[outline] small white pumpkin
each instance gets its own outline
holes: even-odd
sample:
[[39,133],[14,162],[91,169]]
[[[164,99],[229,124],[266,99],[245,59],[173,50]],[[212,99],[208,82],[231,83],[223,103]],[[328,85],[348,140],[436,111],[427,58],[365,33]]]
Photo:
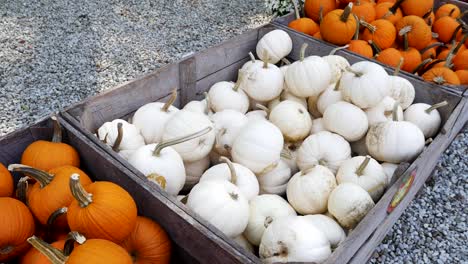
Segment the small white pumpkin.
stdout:
[[359,140],[351,143],[350,142],[352,152],[358,156],[365,156],[369,155],[366,144],[366,137],[364,137]]
[[305,59],[305,51],[307,47],[307,44],[303,44],[300,54],[300,60],[293,63],[288,68],[285,75],[285,79],[289,92],[299,97],[304,97],[317,96],[329,86],[332,76],[330,68],[327,62],[318,56],[310,56]]
[[415,90],[413,85],[406,79],[398,76],[402,65],[404,64],[404,59],[400,57],[400,60],[394,72],[393,76],[389,76],[389,96],[391,97],[399,103],[403,110],[409,107],[413,102],[415,98]]
[[317,102],[317,108],[319,112],[323,115],[328,106],[338,102],[343,101],[342,93],[341,92],[338,88],[339,87],[339,83],[334,83],[329,85],[329,86],[324,92],[319,95]]
[[322,114],[318,111],[317,104],[318,99],[319,95],[315,96],[309,96],[307,100],[309,113],[310,113],[312,117],[317,118],[321,118],[322,116]]
[[321,165],[317,165],[310,169],[296,173],[290,180],[287,186],[287,199],[297,212],[304,215],[307,214],[314,214],[325,213],[327,210],[327,204],[328,198],[331,192],[336,186],[336,182],[334,174],[327,168]]
[[237,136],[243,126],[245,126],[248,122],[248,118],[243,114],[234,110],[228,109],[216,113],[211,116],[211,120],[214,124],[215,130],[215,141],[214,150],[218,152],[222,156],[229,155],[234,140]]
[[342,227],[333,219],[331,217],[321,214],[317,214],[313,215],[302,216],[309,221],[318,229],[323,232],[328,239],[332,248],[336,248],[342,242],[346,239],[346,234]]
[[257,179],[254,173],[247,168],[237,163],[233,163],[228,159],[224,157],[219,158],[226,163],[219,164],[212,167],[205,171],[201,177],[199,182],[217,180],[228,181],[237,186],[244,195],[247,200],[250,200],[259,195],[259,184]]
[[306,170],[316,165],[321,165],[327,167],[335,174],[342,162],[350,158],[351,158],[351,149],[349,144],[342,136],[327,131],[323,131],[315,134],[311,135],[305,139],[298,151],[297,161],[298,165],[301,170]]
[[310,135],[315,134],[322,131],[327,131],[323,122],[323,118],[319,118],[312,120],[312,124],[311,128]]
[[291,169],[285,161],[281,159],[276,167],[272,170],[267,173],[258,175],[257,178],[259,182],[260,188],[260,194],[271,194],[284,195],[286,192],[288,182],[291,177],[292,173],[291,174]]
[[[392,97],[386,96],[380,103],[373,107],[366,109],[366,113],[368,120],[369,126],[382,122],[388,121],[393,119],[393,112],[395,104],[399,102],[395,101]],[[397,120],[399,121],[403,121],[404,117],[403,116],[403,112],[402,108],[398,104],[397,111]]]
[[210,88],[208,94],[210,101],[210,105],[211,109],[215,112],[220,112],[229,109],[233,110],[238,111],[243,114],[247,113],[249,106],[249,99],[246,93],[241,89],[239,89],[242,81],[244,77],[244,73],[241,69],[238,76],[238,80],[236,83],[223,81],[215,84]]
[[234,162],[241,164],[253,171],[256,174],[261,174],[266,173],[275,168],[280,160],[281,152],[283,148],[283,137],[280,130],[273,124],[265,120],[256,120],[255,122],[250,122],[241,129],[232,146],[231,154]]
[[329,197],[328,204],[328,211],[335,217],[342,227],[349,229],[353,229],[375,205],[370,195],[360,186],[354,183],[347,182],[338,185],[332,192]]
[[141,107],[137,110],[133,116],[132,121],[133,125],[140,129],[140,132],[144,139],[146,144],[157,143],[161,141],[164,129],[166,122],[180,109],[178,109],[172,105],[175,101],[177,97],[177,90],[175,89],[168,101],[165,103],[157,102],[149,103]]
[[247,113],[246,116],[249,122],[260,120],[264,120],[266,121],[268,117],[269,112],[268,112],[264,110],[255,110]]
[[269,116],[269,120],[280,129],[286,141],[295,142],[302,140],[309,135],[311,128],[312,124],[312,120],[306,108],[302,105],[294,101],[285,100],[277,105],[271,112]]
[[386,96],[389,95],[389,88],[388,75],[384,68],[376,63],[365,61],[360,61],[347,68],[347,71],[343,73],[340,83],[340,88],[344,100],[350,102],[363,109],[375,106]]
[[[281,156],[281,159],[290,167],[291,171],[291,175],[292,175],[298,172],[299,170],[297,163],[297,152],[302,142],[296,142],[294,143],[285,143],[284,147],[284,151]],[[283,154],[287,153],[286,154],[286,155]]]
[[257,60],[252,52],[249,52],[248,55],[250,56],[250,60],[243,65],[240,70],[240,71],[247,72],[253,65],[258,64],[263,65],[263,61],[261,60]]
[[249,206],[248,201],[238,187],[227,181],[203,181],[194,186],[194,187],[189,194],[186,205],[192,210],[204,219],[217,228],[226,235],[231,238],[241,235],[248,223],[249,215]]
[[350,65],[346,58],[343,57],[338,55],[334,55],[336,51],[341,50],[339,49],[344,49],[344,47],[338,47],[331,51],[329,55],[322,57],[329,65],[331,69],[332,77],[330,83],[334,83],[339,82],[337,81],[341,79],[342,74]]
[[268,103],[268,109],[273,110],[273,108],[277,106],[280,102],[287,100],[292,101],[294,101],[301,104],[302,105],[307,109],[307,102],[305,98],[298,97],[292,94],[285,90],[283,90],[280,96],[276,98],[269,102]]
[[410,122],[416,125],[423,133],[426,138],[430,138],[436,135],[440,127],[441,123],[441,117],[439,111],[436,109],[448,105],[448,101],[443,101],[443,102],[433,105],[432,106],[424,103],[420,103],[414,104],[410,106],[405,110],[404,115],[405,120]]
[[[380,161],[395,163],[399,163],[412,160],[420,154],[424,148],[425,144],[424,134],[422,132],[417,126],[410,122],[404,121],[385,121],[387,122],[378,123],[370,127],[366,137],[366,145],[369,152],[372,157]],[[394,120],[396,120],[396,111],[393,111],[394,115]]]
[[255,250],[253,246],[244,236],[245,235],[240,235],[232,239],[243,248],[249,252],[252,252],[250,253],[255,254]]
[[247,226],[244,232],[244,235],[250,243],[256,246],[260,245],[261,239],[266,228],[274,221],[279,218],[290,216],[296,216],[295,210],[281,197],[277,195],[271,194],[264,194],[254,198],[250,202],[250,208],[249,221]]
[[389,187],[392,182],[393,182],[394,178],[394,174],[397,168],[398,168],[398,164],[396,164],[384,162],[381,165],[383,168],[386,175],[386,187]]
[[368,120],[366,115],[364,111],[352,104],[342,101],[328,106],[324,113],[323,118],[324,125],[327,130],[338,134],[344,137],[347,141],[351,142],[356,141],[360,139],[365,136],[368,129]]
[[323,263],[331,254],[331,248],[328,239],[323,232],[316,227],[312,222],[303,217],[295,216],[290,216],[275,220],[265,231],[260,243],[259,252],[260,257],[263,263],[276,263],[299,262],[304,262]]
[[112,121],[104,123],[97,131],[97,135],[100,140],[105,144],[111,147],[114,151],[119,153],[123,158],[128,159],[133,153],[137,149],[145,145],[144,139],[141,135],[139,129],[135,126],[122,119],[116,119]]
[[258,101],[262,102],[266,102],[272,100],[280,95],[283,89],[284,77],[280,69],[276,65],[268,63],[266,61],[262,64],[253,64],[245,71],[245,75],[242,79],[240,88],[246,92],[248,96]]
[[210,159],[208,155],[203,158],[197,161],[191,162],[184,162],[184,164],[186,175],[186,179],[185,184],[183,190],[190,190],[194,185],[198,183],[203,173],[209,168],[210,164]]
[[347,182],[351,182],[359,185],[368,192],[375,202],[377,202],[384,192],[386,184],[387,179],[383,168],[377,161],[373,159],[369,156],[366,157],[362,156],[357,156],[343,162],[340,167],[336,175],[336,179],[339,184]]
[[292,40],[288,34],[285,31],[277,29],[270,32],[264,35],[258,42],[256,48],[256,52],[259,57],[262,61],[267,61],[270,63],[275,64],[279,62],[283,58],[287,56],[292,50]]
[[[213,124],[206,115],[200,113],[187,111],[188,110],[180,110],[172,116],[172,118],[167,121],[162,138],[163,141],[168,141],[200,130],[207,127],[213,128]],[[184,161],[192,162],[200,159],[209,154],[214,144],[215,138],[215,133],[213,129],[202,136],[173,146],[174,149],[180,154]]]

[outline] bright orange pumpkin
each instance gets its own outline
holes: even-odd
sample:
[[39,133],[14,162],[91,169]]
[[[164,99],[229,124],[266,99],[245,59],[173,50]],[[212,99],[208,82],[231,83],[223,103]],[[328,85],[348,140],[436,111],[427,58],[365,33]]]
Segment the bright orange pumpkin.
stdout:
[[455,56],[453,60],[454,68],[456,70],[468,70],[468,50],[465,49],[465,50],[459,53]]
[[407,32],[408,41],[408,45],[418,50],[420,50],[426,47],[431,43],[432,39],[432,34],[431,29],[421,17],[411,15],[404,17],[395,24],[396,28],[399,38],[403,40],[403,32]]
[[317,32],[312,36],[315,38],[322,40],[322,38],[319,30],[318,32]]
[[457,20],[449,16],[444,16],[446,17],[441,17],[440,19],[436,20],[433,26],[433,31],[438,34],[438,38],[441,42],[448,43],[450,42],[454,33],[460,25],[460,23],[456,21]]
[[375,43],[382,49],[386,49],[392,47],[395,41],[396,37],[396,30],[394,26],[390,21],[382,19],[378,19],[369,24],[363,23],[365,28],[362,34],[362,39],[367,41],[371,40]]
[[426,71],[422,76],[422,78],[427,81],[435,83],[441,85],[460,85],[460,80],[455,72],[454,72],[448,68],[444,67],[434,67]]
[[369,2],[365,2],[358,0],[357,0],[353,6],[352,9],[352,13],[353,13],[361,20],[363,20],[369,23],[375,20],[376,16],[374,5]]
[[[33,247],[25,254],[25,255],[21,257],[20,262],[20,264],[52,264],[48,258]],[[53,247],[60,250],[63,250],[65,245],[65,240],[61,240],[54,242],[50,245]]]
[[349,50],[356,53],[368,58],[372,58],[373,56],[373,51],[371,46],[367,41],[361,40],[352,40],[349,44],[348,50]]
[[376,15],[376,19],[384,19],[388,20],[394,24],[398,21],[403,17],[403,14],[401,10],[397,5],[395,9],[395,4],[390,2],[384,2],[377,4],[375,7]]
[[13,182],[13,178],[12,176],[5,166],[1,163],[0,164],[0,197],[11,197],[13,194],[14,189]]
[[394,48],[388,48],[384,50],[383,50],[378,54],[377,59],[379,62],[383,63],[392,67],[397,67],[398,64],[402,57],[401,52]]
[[403,0],[401,4],[401,8],[404,14],[408,16],[409,15],[413,15],[417,16],[422,17],[429,11],[433,9],[434,5],[434,0]]
[[318,23],[319,21],[320,15],[320,11],[322,8],[322,17],[326,16],[327,14],[337,8],[337,4],[335,0],[306,0],[304,5],[305,15],[313,20]]
[[435,18],[438,19],[445,16],[449,16],[455,18],[457,18],[460,14],[461,13],[459,8],[458,6],[453,4],[448,3],[443,5],[438,8],[435,14]]
[[344,10],[338,9],[332,11],[325,16],[320,26],[320,30],[321,36],[324,40],[329,42],[333,44],[342,46],[350,42],[353,37],[357,27],[357,22],[355,18],[351,14],[351,7],[349,4]]
[[443,43],[439,42],[433,42],[425,48],[420,51],[423,60],[428,59],[428,58],[435,59],[437,56],[437,52],[436,48],[441,46],[444,45]]
[[454,73],[456,73],[459,79],[461,84],[464,85],[468,85],[468,70],[458,70]]
[[300,18],[295,20],[294,20],[289,23],[288,26],[289,27],[305,34],[312,36],[319,31],[319,27],[312,19],[308,18]]

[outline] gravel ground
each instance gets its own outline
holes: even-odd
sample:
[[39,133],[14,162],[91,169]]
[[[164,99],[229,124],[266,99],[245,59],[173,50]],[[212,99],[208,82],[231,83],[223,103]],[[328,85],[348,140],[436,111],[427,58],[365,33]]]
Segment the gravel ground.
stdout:
[[[189,52],[203,49],[270,21],[262,0],[240,0],[236,1],[196,0],[151,1],[147,0],[120,1],[114,0],[60,1],[0,0],[0,136],[63,107],[160,67],[177,59]],[[466,196],[468,171],[468,131],[464,131],[455,141],[440,160],[432,180],[427,183],[423,191],[411,205],[379,247],[370,263],[468,263],[468,251],[464,241],[468,241]]]

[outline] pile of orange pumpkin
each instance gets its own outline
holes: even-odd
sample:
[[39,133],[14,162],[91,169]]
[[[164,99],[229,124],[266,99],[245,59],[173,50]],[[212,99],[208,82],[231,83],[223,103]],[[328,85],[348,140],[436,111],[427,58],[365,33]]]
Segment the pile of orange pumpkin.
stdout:
[[427,81],[447,85],[468,85],[468,38],[467,40],[468,26],[462,19],[466,12],[461,12],[458,6],[451,4],[445,4],[434,10],[434,0],[305,0],[304,11],[306,17],[301,19],[296,5],[296,19],[290,23],[289,27],[314,37],[345,48],[366,57],[375,59],[383,63],[393,67],[397,66],[401,58],[403,58],[402,70],[419,75]]
[[[21,264],[70,263],[120,263],[124,264],[139,263],[170,263],[171,243],[167,234],[157,223],[145,217],[137,216],[137,206],[128,192],[114,183],[102,181],[93,182],[87,174],[79,169],[80,161],[77,151],[71,146],[61,142],[61,129],[57,120],[53,117],[55,130],[52,142],[39,140],[32,143],[25,150],[21,159],[21,164],[12,164],[7,168],[0,162],[0,263],[16,260]],[[11,170],[25,175],[19,182],[15,193]]]

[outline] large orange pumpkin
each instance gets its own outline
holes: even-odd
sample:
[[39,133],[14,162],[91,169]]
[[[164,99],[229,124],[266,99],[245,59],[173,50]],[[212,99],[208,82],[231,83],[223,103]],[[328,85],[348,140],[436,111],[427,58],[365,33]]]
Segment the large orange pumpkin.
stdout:
[[460,10],[458,6],[453,4],[448,3],[443,5],[438,8],[435,14],[435,18],[438,19],[445,16],[449,16],[455,18],[457,18],[460,14]]
[[468,70],[458,70],[454,73],[456,73],[459,79],[461,84],[464,85],[468,85]]
[[320,16],[320,10],[322,10],[321,12],[322,17],[326,16],[329,12],[334,10],[335,8],[336,10],[337,5],[335,0],[306,0],[304,5],[305,15],[310,18],[314,20],[315,22],[319,22]]
[[1,163],[0,164],[0,197],[11,197],[13,194],[14,189],[13,182],[13,178],[12,176],[5,166]]
[[390,66],[395,67],[397,67],[398,64],[401,59],[403,58],[401,54],[397,49],[393,48],[388,48],[384,50],[383,50],[378,54],[377,59],[378,61]]
[[401,8],[404,14],[408,16],[409,15],[413,15],[421,17],[423,17],[428,11],[433,9],[434,5],[434,0],[403,0],[401,4]]
[[29,246],[26,240],[29,237],[34,234],[35,228],[34,220],[32,215],[28,208],[21,202],[15,199],[8,197],[0,197],[0,262],[7,262],[18,256],[28,250]]
[[[48,258],[33,247],[25,254],[25,255],[21,257],[20,262],[20,264],[52,264]],[[65,240],[58,240],[60,241],[52,242],[51,246],[59,250],[64,250]]]
[[421,17],[414,16],[414,15],[404,17],[396,23],[396,29],[398,33],[399,38],[403,40],[403,36],[406,32],[408,39],[408,45],[418,50],[420,50],[426,47],[431,43],[432,39],[432,34],[431,29]]
[[395,41],[396,37],[396,30],[394,26],[390,21],[382,19],[378,19],[369,24],[367,23],[362,23],[365,27],[365,28],[362,34],[362,39],[367,41],[372,40],[376,44],[382,49],[386,49],[392,47]]
[[433,31],[438,34],[438,39],[443,42],[446,43],[450,42],[454,33],[460,25],[460,23],[455,19],[449,16],[444,16],[446,17],[441,17],[440,19],[436,20],[433,26]]
[[62,138],[62,133],[60,125],[56,117],[52,117],[54,124],[54,134],[51,142],[40,140],[34,142],[28,146],[22,154],[21,163],[32,167],[47,171],[53,168],[61,166],[68,165],[79,167],[80,163],[78,152],[74,148],[67,144],[61,142]]
[[388,2],[384,2],[377,4],[375,7],[376,15],[376,19],[384,19],[388,20],[392,23],[394,24],[402,18],[403,16],[401,9],[396,5],[394,3]]
[[155,222],[150,219],[144,217],[138,216],[135,227],[131,234],[122,242],[121,246],[126,249],[133,258],[135,264],[141,264],[160,263],[162,264],[170,262],[171,246],[170,240],[166,232]]
[[88,238],[100,238],[109,240],[118,243],[122,242],[132,231],[135,227],[137,215],[137,208],[133,199],[128,192],[116,184],[109,182],[95,182],[84,187],[80,184],[80,176],[74,173],[70,178],[70,185],[72,193],[75,198],[68,208],[67,218],[70,229],[79,232]]
[[350,42],[353,37],[357,27],[357,22],[355,18],[351,14],[352,3],[343,10],[339,9],[329,12],[324,18],[320,26],[320,30],[321,36],[324,40],[329,42],[333,44],[342,46]]
[[427,81],[435,83],[441,85],[460,85],[460,80],[455,72],[454,72],[448,68],[444,67],[434,67],[426,71],[422,76],[422,78]]

